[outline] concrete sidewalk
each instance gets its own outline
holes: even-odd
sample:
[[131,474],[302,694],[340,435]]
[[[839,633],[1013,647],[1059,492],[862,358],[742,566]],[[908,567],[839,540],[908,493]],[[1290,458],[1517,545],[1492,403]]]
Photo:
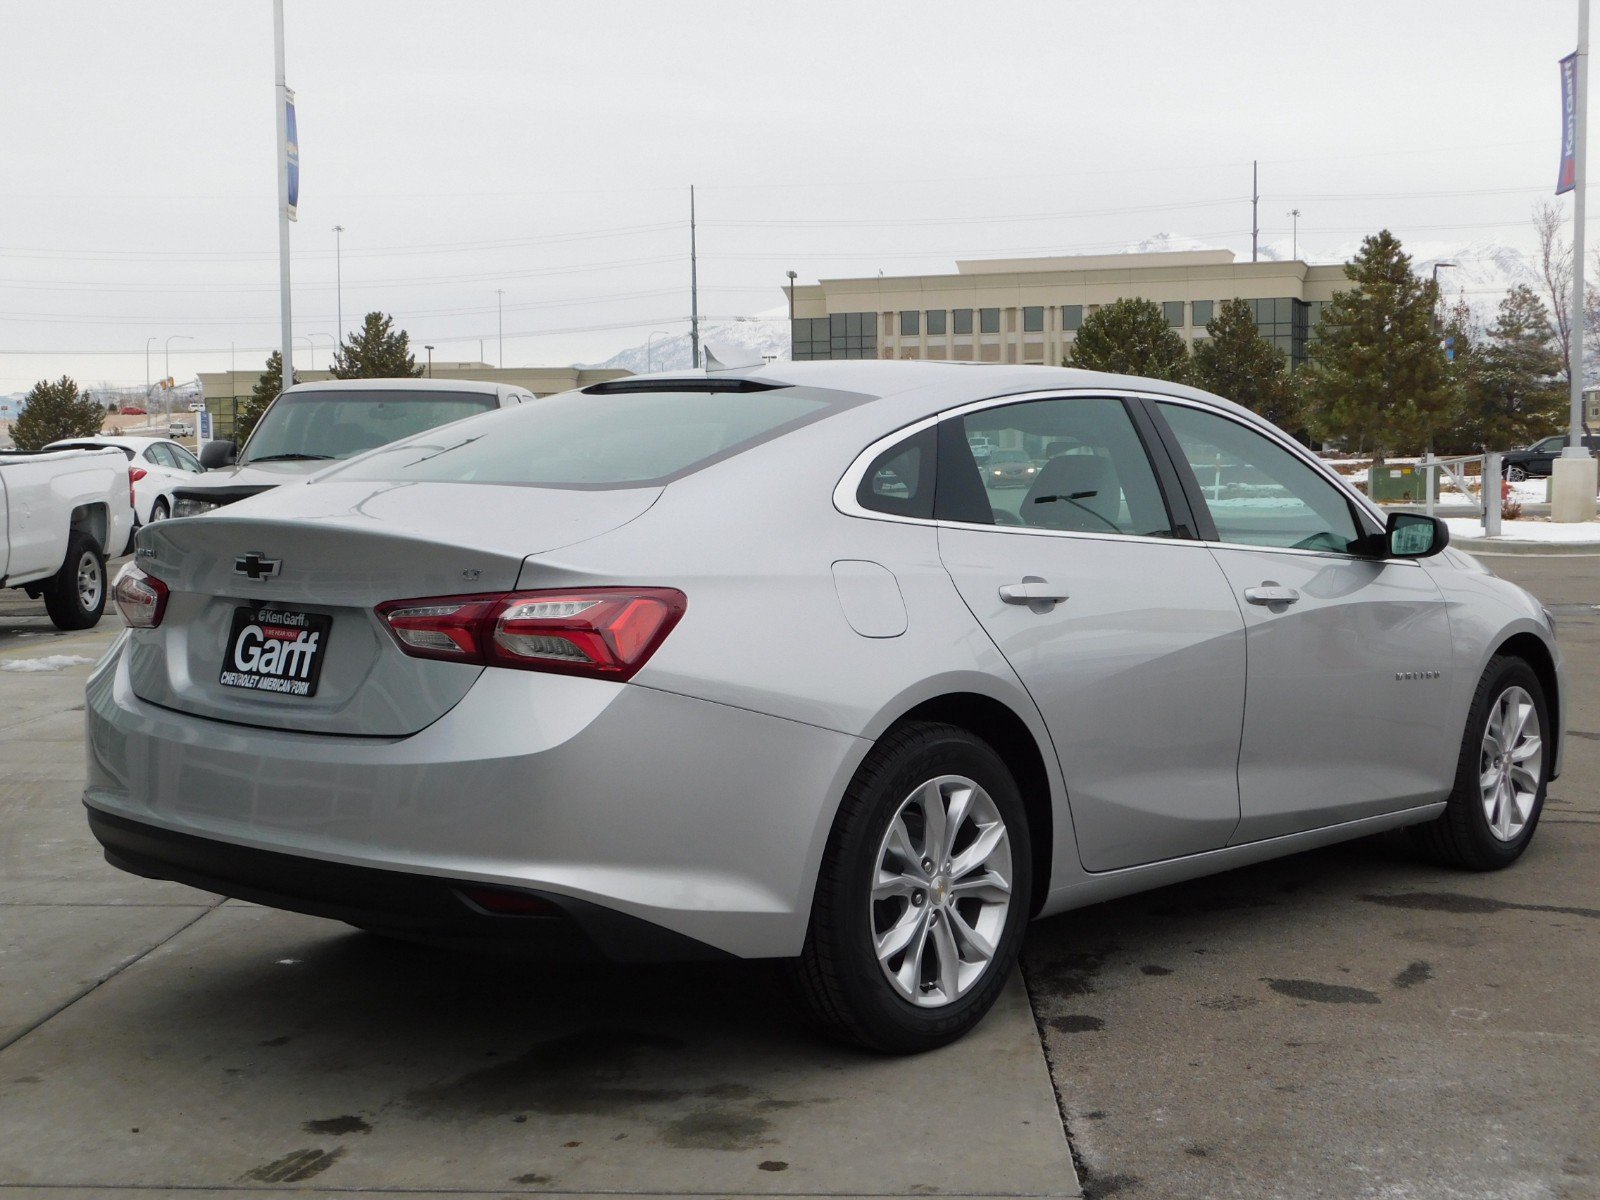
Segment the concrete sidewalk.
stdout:
[[[268,910],[126,875],[105,865],[82,817],[81,692],[88,665],[0,674],[0,982],[0,1196],[299,1195],[320,1191],[486,1195],[1078,1196],[1080,1192],[1036,1027],[1019,978],[977,1033],[945,1051],[905,1060],[868,1056],[815,1039],[787,1010],[779,976],[766,964],[628,969],[566,968],[469,957],[386,942],[335,923]],[[0,637],[0,664],[55,655],[96,659],[115,634],[111,618],[89,635]]]

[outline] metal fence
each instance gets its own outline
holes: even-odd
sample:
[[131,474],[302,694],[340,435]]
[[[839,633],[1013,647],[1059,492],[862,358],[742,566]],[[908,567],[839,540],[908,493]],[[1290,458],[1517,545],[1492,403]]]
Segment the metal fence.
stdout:
[[1503,506],[1502,452],[1491,452],[1481,455],[1450,457],[1437,457],[1426,453],[1418,465],[1424,476],[1424,509],[1427,515],[1435,515],[1437,490],[1435,471],[1448,478],[1464,496],[1472,496],[1465,468],[1467,464],[1479,463],[1481,484],[1478,508],[1486,536],[1493,537],[1501,533]]

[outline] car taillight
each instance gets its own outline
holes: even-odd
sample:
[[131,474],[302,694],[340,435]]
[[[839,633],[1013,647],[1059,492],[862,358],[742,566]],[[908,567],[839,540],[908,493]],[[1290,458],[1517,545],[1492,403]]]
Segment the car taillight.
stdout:
[[598,588],[594,589],[535,591],[399,600],[378,605],[377,611],[403,652],[414,657],[622,680],[629,679],[645,664],[687,609],[685,594],[670,588]]
[[146,469],[130,466],[128,475],[129,481],[129,499],[130,507],[136,508],[135,492],[134,485],[137,481],[145,477],[147,473]]
[[122,568],[114,585],[113,594],[114,602],[131,628],[153,628],[158,626],[163,618],[169,590],[163,581],[142,571],[130,563]]

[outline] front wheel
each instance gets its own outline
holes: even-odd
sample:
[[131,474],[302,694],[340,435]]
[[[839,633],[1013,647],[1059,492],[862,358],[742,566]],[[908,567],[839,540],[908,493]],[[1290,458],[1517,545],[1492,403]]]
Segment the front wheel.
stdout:
[[1514,465],[1506,468],[1504,474],[1505,479],[1510,482],[1517,483],[1525,481],[1527,477],[1526,471],[1523,467]]
[[106,571],[105,558],[96,540],[90,534],[75,529],[69,537],[66,556],[61,567],[41,590],[48,614],[58,629],[71,630],[90,628],[98,622],[104,610],[106,599]]
[[1013,776],[991,746],[962,729],[945,724],[911,723],[894,730],[868,754],[846,794],[822,862],[807,938],[795,974],[812,1014],[831,1034],[867,1047],[893,1053],[914,1053],[950,1043],[977,1025],[997,998],[1017,957],[1031,903],[1031,851],[1026,814]]
[[165,496],[155,500],[152,506],[150,517],[150,524],[167,519],[170,515],[170,509]]
[[1413,839],[1432,857],[1446,864],[1476,870],[1492,870],[1510,865],[1524,852],[1535,831],[1543,805],[1553,753],[1547,703],[1541,683],[1532,668],[1522,659],[1498,656],[1490,661],[1478,688],[1468,717],[1455,784],[1444,813],[1432,822],[1412,829]]

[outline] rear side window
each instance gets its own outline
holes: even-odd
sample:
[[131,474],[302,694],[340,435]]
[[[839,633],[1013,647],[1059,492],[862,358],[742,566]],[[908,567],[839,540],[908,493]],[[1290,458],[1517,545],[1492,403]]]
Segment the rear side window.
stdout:
[[858,488],[856,501],[867,510],[905,517],[932,518],[934,508],[934,482],[935,430],[930,427],[889,448],[872,461]]
[[751,392],[707,391],[570,392],[533,401],[394,445],[339,472],[345,479],[498,483],[570,488],[608,488],[663,484],[867,399],[856,394],[811,388],[783,387]]

